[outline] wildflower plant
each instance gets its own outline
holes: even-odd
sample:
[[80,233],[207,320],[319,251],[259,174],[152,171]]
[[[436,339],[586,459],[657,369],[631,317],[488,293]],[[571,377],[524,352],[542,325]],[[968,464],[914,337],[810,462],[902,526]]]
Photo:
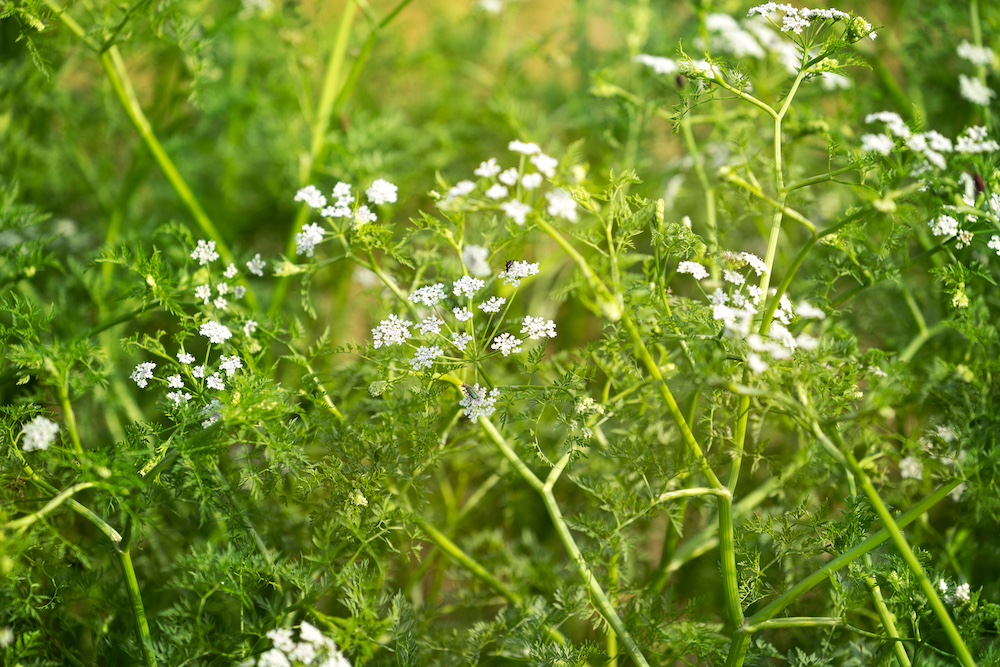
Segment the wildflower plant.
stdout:
[[[972,2],[970,13],[935,6],[913,18],[774,3],[722,11],[627,2],[574,3],[572,22],[532,42],[518,2],[472,2],[462,23],[428,23],[434,41],[413,62],[395,20],[415,9],[405,0],[389,7],[346,2],[332,33],[325,14],[258,1],[218,12],[182,3],[101,8],[18,1],[0,12],[19,37],[0,89],[14,111],[1,117],[0,280],[0,651],[4,664],[353,665],[989,665],[999,650],[1000,598],[996,569],[998,495],[997,281],[1000,277],[1000,145],[995,124],[996,8]],[[927,41],[943,69],[913,68],[900,48],[923,20],[952,28]],[[118,141],[108,156],[78,132],[113,108],[121,118],[101,121]],[[397,112],[381,103],[387,90],[430,90]],[[589,19],[598,11],[618,29],[598,48]],[[24,112],[68,135],[52,147]],[[956,101],[943,113],[930,96],[940,88]],[[148,70],[130,79],[139,46]],[[84,179],[52,178],[70,163]]]

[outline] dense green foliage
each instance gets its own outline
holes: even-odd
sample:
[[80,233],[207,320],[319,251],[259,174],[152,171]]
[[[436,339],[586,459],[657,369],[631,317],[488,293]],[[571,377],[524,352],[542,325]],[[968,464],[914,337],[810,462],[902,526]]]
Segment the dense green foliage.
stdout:
[[[656,3],[645,0],[301,3],[160,0],[114,3],[0,1],[0,657],[9,665],[795,665],[1000,665],[1000,292],[1000,149],[993,89],[1000,85],[1000,8],[991,3],[889,1],[839,7],[859,14],[802,15],[801,31],[789,29],[792,9],[747,18],[748,6],[731,2]],[[325,655],[281,663],[291,636]]]

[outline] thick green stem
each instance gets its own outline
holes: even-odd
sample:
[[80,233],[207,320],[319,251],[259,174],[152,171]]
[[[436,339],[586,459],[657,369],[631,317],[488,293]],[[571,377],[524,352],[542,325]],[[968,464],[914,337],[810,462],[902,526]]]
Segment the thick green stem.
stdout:
[[146,667],[155,667],[157,664],[151,636],[135,572],[129,550],[116,550],[117,555],[125,577],[125,581],[134,618],[140,638],[140,642]]
[[[528,467],[492,423],[486,417],[481,417],[479,423],[519,474],[540,494],[560,540],[586,586],[597,610],[614,631],[632,660],[639,667],[650,667],[637,644],[625,627],[605,592],[590,569],[571,534],[552,491],[552,486],[562,469],[558,466],[553,470],[544,484]],[[565,466],[569,458],[565,456],[559,462],[561,466]]]

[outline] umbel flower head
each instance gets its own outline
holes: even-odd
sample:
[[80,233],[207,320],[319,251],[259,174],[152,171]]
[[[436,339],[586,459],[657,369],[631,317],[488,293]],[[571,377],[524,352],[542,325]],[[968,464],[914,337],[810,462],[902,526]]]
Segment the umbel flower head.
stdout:
[[59,425],[44,417],[39,415],[22,427],[22,447],[23,451],[45,450],[51,445],[59,431]]

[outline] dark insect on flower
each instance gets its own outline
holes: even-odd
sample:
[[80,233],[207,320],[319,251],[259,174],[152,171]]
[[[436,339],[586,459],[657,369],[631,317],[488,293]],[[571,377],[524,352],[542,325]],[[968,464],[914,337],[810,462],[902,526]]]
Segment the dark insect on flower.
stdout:
[[462,384],[462,389],[465,394],[470,401],[478,401],[482,400],[482,396],[477,392],[475,388],[471,386],[466,384]]
[[514,263],[514,260],[507,260],[505,264],[505,269],[506,271],[510,271]]
[[984,193],[986,189],[985,183],[983,177],[978,173],[974,173],[973,176],[976,192],[980,194]]

